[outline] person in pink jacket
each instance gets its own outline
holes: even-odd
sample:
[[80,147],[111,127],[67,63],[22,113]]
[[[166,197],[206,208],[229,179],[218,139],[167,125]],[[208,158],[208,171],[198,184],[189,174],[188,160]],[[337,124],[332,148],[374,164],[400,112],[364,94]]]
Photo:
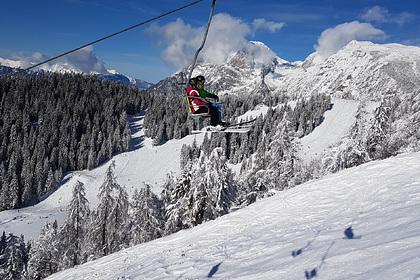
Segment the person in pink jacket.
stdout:
[[204,114],[210,114],[211,120],[209,125],[216,126],[218,125],[225,126],[228,124],[222,121],[221,104],[218,102],[220,98],[216,95],[208,92],[204,89],[205,78],[201,75],[198,76],[190,79],[187,89],[186,89],[188,101],[191,113],[199,115]]

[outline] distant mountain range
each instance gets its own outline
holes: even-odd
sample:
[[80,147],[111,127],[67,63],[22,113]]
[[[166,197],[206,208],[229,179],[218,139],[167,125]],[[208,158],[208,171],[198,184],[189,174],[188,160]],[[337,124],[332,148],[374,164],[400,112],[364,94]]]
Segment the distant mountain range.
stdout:
[[[386,92],[392,91],[399,92],[404,95],[410,92],[419,91],[420,87],[420,48],[416,47],[397,44],[376,44],[369,42],[352,41],[335,54],[326,59],[320,59],[316,52],[310,55],[303,61],[289,62],[279,57],[267,46],[263,42],[250,42],[250,46],[230,55],[223,64],[198,63],[194,71],[193,76],[200,74],[205,76],[208,90],[219,94],[240,95],[257,94],[264,95],[270,93],[286,93],[292,96],[309,96],[314,93],[322,93],[345,98],[378,100]],[[155,85],[120,73],[114,70],[104,70],[99,73],[90,71],[104,79],[135,86],[141,89],[147,89],[151,88],[154,92],[163,94],[182,93],[183,87],[180,83],[185,83],[185,70],[163,80]],[[84,72],[68,63],[59,64],[49,65],[46,70],[57,72]],[[0,64],[15,67],[22,67],[24,62],[0,59]],[[0,66],[0,73],[14,71],[8,67]]]
[[[336,53],[325,59],[319,59],[316,52],[311,54],[305,61],[289,62],[275,55],[267,46],[260,42],[252,42],[255,48],[241,50],[232,55],[221,65],[201,63],[196,66],[193,76],[200,74],[206,77],[207,88],[211,91],[220,95],[239,95],[276,93],[280,94],[284,93],[292,97],[303,97],[318,93],[331,95],[337,97],[350,99],[378,101],[386,93],[394,92],[403,97],[415,92],[420,92],[420,47],[397,44],[376,44],[369,42],[352,41]],[[177,82],[186,82],[183,73],[178,73],[158,83],[154,88],[160,92],[172,92]]]
[[[148,82],[125,75],[120,73],[115,70],[106,70],[102,73],[92,72],[86,73],[82,71],[76,67],[72,65],[66,64],[60,64],[58,63],[53,65],[44,67],[40,70],[61,73],[75,72],[73,73],[82,73],[96,75],[104,80],[112,81],[123,84],[127,85],[131,85],[135,86],[140,89],[146,89],[150,88],[153,84]],[[0,74],[4,74],[8,73],[19,72],[18,68],[24,68],[27,66],[24,62],[5,59],[0,58]]]

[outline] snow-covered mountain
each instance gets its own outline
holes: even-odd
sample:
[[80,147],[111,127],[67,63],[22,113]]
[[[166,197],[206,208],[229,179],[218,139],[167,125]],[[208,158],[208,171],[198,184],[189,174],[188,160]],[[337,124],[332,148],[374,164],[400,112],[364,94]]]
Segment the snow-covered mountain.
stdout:
[[[381,161],[373,162],[307,183],[195,228],[179,232],[173,235],[138,246],[52,276],[52,279],[195,279],[210,277],[225,279],[305,279],[311,279],[321,275],[326,279],[417,279],[420,267],[413,261],[420,247],[418,210],[420,187],[417,169],[420,165],[420,153],[412,153]],[[193,73],[206,75],[209,89],[219,94],[287,94],[293,97],[321,93],[343,98],[378,101],[383,94],[395,91],[402,98],[411,96],[412,104],[420,104],[419,96],[420,48],[393,44],[383,45],[353,41],[336,54],[323,61],[315,60],[316,52],[302,62],[290,63],[274,55],[270,49],[262,43],[254,42],[255,49],[241,50],[231,56],[223,65],[199,64]],[[142,187],[141,181],[161,184],[167,171],[179,172],[179,157],[182,144],[194,142],[194,135],[178,140],[172,140],[161,146],[151,146],[152,139],[144,138],[142,119],[133,120],[133,139],[143,139],[135,150],[116,156],[116,179],[131,192]],[[23,233],[27,239],[36,238],[45,222],[57,219],[59,223],[63,221],[75,181],[80,180],[90,187],[86,196],[94,207],[98,202],[97,193],[109,163],[90,171],[80,171],[67,175],[66,182],[52,195],[38,205],[18,210],[0,212],[0,230]],[[326,113],[323,123],[312,133],[302,139],[303,150],[301,156],[309,160],[327,150],[346,135],[357,119],[360,101],[333,98],[334,106]],[[179,78],[183,76],[179,73],[155,85],[152,89],[165,94],[180,90]],[[110,75],[132,84],[132,79],[111,70]],[[201,133],[197,138],[198,145],[204,139]],[[375,102],[370,108],[369,115],[375,108]]]
[[147,89],[154,85],[153,84],[142,80],[140,79],[133,78],[129,76],[120,73],[115,70],[106,70],[109,72],[106,74],[98,74],[99,77],[105,80],[112,81],[127,85],[131,85],[135,86],[140,89]]
[[263,200],[213,221],[137,246],[116,253],[53,275],[47,279],[187,279],[319,279],[418,279],[420,268],[418,257],[420,249],[420,219],[418,214],[420,210],[420,153],[399,156],[382,161],[372,162],[312,181]]
[[[91,69],[80,67],[73,63],[66,61],[63,62],[54,63],[40,66],[39,70],[54,72],[59,73],[81,73],[93,75],[96,75],[102,79],[112,81],[123,84],[135,86],[140,89],[146,89],[150,88],[154,84],[139,79],[133,78],[127,75],[122,74],[114,70],[110,70],[106,69],[102,66],[95,69]],[[10,74],[11,70],[9,69],[26,68],[30,66],[30,64],[24,61],[0,58],[0,73],[6,73],[6,69]]]
[[226,63],[220,65],[208,64],[198,64],[193,73],[193,76],[200,74],[205,76],[210,90],[216,92],[221,95],[226,94],[240,95],[255,94],[266,94],[268,90],[264,82],[264,78],[267,73],[271,72],[278,67],[289,64],[287,61],[279,57],[267,46],[260,42],[251,42],[251,47],[246,49],[240,50],[228,58]]
[[395,44],[376,44],[369,42],[352,41],[337,53],[318,63],[313,60],[318,55],[315,53],[309,56],[302,64],[289,68],[277,67],[274,72],[266,76],[266,83],[273,92],[286,92],[292,95],[310,95],[315,93],[330,94],[340,97],[359,99],[379,100],[384,93],[395,92],[400,96],[420,91],[420,48],[418,47]]
[[[265,94],[270,92],[265,84],[264,77],[275,69],[280,66],[287,67],[292,64],[279,57],[267,46],[263,42],[252,41],[248,47],[231,54],[223,64],[203,63],[198,63],[194,69],[193,73],[193,77],[197,75],[204,75],[206,79],[207,90],[222,95],[227,94],[232,95]],[[183,85],[180,83],[185,83],[187,70],[183,70],[157,83],[152,89],[155,93],[166,94],[179,94],[183,93]]]
[[[254,48],[241,50],[230,56],[225,63],[220,65],[204,63],[199,63],[194,70],[193,76],[201,74],[206,77],[208,89],[220,95],[227,94],[233,95],[262,94],[270,93],[285,94],[293,97],[300,96],[309,96],[315,93],[320,93],[343,98],[371,100],[379,100],[384,93],[394,92],[401,95],[420,91],[420,47],[395,44],[376,44],[369,42],[352,41],[335,54],[324,60],[317,59],[317,53],[312,53],[304,62],[288,62],[275,55],[265,44],[258,42],[253,42]],[[158,86],[158,92],[171,92],[179,90],[175,82],[184,82],[184,76],[179,74],[164,80]]]

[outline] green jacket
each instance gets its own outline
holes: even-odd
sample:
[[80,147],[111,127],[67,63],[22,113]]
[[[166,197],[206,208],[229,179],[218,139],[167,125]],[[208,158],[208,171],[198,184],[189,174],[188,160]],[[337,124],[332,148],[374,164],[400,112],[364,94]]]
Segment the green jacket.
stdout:
[[199,94],[201,98],[204,98],[207,102],[211,102],[206,98],[210,98],[218,100],[218,96],[214,94],[210,93],[203,89],[198,89]]

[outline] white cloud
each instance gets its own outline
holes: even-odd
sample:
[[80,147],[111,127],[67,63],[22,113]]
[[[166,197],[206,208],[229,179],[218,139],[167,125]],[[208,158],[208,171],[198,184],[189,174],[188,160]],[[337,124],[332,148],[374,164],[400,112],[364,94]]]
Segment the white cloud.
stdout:
[[[53,71],[71,71],[87,73],[107,73],[104,63],[94,54],[93,47],[89,46],[80,50],[57,60],[50,62],[39,67],[41,69]],[[17,67],[26,68],[37,63],[39,63],[49,58],[50,57],[38,52],[30,54],[14,54],[9,57],[1,59],[0,62],[4,65],[13,67]]]
[[[214,15],[205,46],[198,59],[202,62],[220,64],[224,62],[233,53],[239,50],[244,49],[254,51],[255,46],[252,46],[247,37],[253,35],[253,29],[250,24],[224,13]],[[205,30],[204,26],[195,28],[185,22],[181,19],[177,19],[176,21],[162,26],[156,25],[152,25],[148,30],[149,33],[160,37],[165,48],[163,52],[163,58],[175,66],[181,68],[190,64],[197,48],[201,45],[203,34]],[[279,26],[274,23],[259,19],[260,27],[271,30],[278,30]],[[260,57],[263,61],[267,58]],[[265,52],[264,56],[268,56]]]
[[318,39],[318,43],[315,47],[318,57],[322,59],[326,59],[331,55],[335,53],[342,48],[352,40],[383,40],[386,36],[385,32],[372,26],[371,24],[367,23],[361,23],[358,21],[352,21],[354,22],[345,23],[338,25],[333,28],[330,28],[323,31]]
[[363,14],[362,14],[360,18],[365,21],[369,22],[382,23],[395,23],[401,26],[411,21],[415,18],[415,15],[411,14],[412,13],[405,12],[397,14],[393,14],[389,12],[389,10],[383,7],[379,6],[374,6],[370,8]]
[[254,30],[267,30],[273,33],[274,33],[282,29],[286,24],[283,22],[278,22],[268,21],[262,18],[258,18],[260,19],[254,19],[252,23]]

